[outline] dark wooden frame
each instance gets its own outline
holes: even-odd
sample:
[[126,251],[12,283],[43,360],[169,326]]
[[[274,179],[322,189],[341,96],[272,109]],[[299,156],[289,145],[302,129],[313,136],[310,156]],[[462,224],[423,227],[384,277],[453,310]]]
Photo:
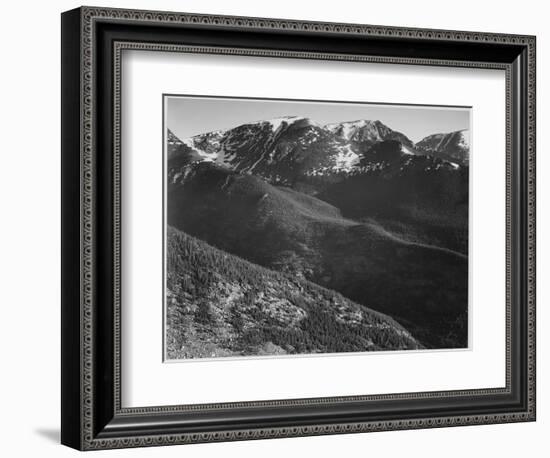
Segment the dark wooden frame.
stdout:
[[[232,440],[510,422],[535,420],[535,37],[525,36],[281,20],[81,7],[62,14],[62,443],[81,450]],[[120,183],[119,140],[120,54],[124,49],[135,49],[335,60],[344,60],[503,69],[506,73],[507,129],[507,261],[507,382],[505,388],[444,392],[266,401],[246,403],[123,409],[120,404]]]

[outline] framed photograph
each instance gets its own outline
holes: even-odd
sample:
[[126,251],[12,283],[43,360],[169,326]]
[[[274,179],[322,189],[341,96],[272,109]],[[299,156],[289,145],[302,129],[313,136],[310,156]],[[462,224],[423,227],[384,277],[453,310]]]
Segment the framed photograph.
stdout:
[[527,36],[83,7],[62,14],[62,444],[83,450],[527,421],[535,420],[535,37]]

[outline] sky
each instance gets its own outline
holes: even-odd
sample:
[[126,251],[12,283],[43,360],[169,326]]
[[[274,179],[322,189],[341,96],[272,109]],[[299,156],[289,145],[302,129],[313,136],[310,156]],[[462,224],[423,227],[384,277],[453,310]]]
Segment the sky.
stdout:
[[414,142],[434,133],[443,133],[470,128],[470,109],[465,107],[446,107],[399,105],[386,105],[363,103],[292,101],[283,100],[228,98],[189,96],[165,96],[166,126],[181,139],[216,130],[226,130],[246,123],[286,116],[296,116],[307,117],[321,124],[365,119],[370,120],[379,120],[392,129],[404,134]]

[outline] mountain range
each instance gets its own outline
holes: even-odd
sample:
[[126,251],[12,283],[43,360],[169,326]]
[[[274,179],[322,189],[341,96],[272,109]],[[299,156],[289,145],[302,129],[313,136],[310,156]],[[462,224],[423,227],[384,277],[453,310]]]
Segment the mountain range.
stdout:
[[379,121],[362,120],[322,125],[308,118],[287,116],[270,120],[245,124],[224,131],[220,130],[197,135],[183,140],[178,139],[169,129],[168,134],[168,157],[170,161],[176,155],[186,155],[191,161],[206,161],[218,163],[239,172],[260,175],[270,180],[282,183],[310,175],[328,175],[342,172],[349,173],[361,172],[367,167],[384,167],[384,158],[373,154],[365,161],[365,157],[378,143],[390,141],[398,142],[401,156],[431,156],[445,160],[433,166],[457,168],[468,163],[469,137],[466,130],[428,136],[415,144],[403,133],[393,130]]
[[[411,335],[409,343],[387,344],[385,349],[412,348],[454,348],[467,346],[468,250],[468,197],[469,151],[467,130],[431,135],[416,143],[379,121],[362,120],[322,125],[308,118],[288,117],[245,124],[228,130],[209,132],[181,140],[169,129],[167,135],[167,217],[169,230],[181,237],[191,237],[214,257],[224,255],[339,295],[362,310],[376,311],[389,320],[393,319]],[[252,347],[221,344],[210,330],[183,314],[180,329],[173,325],[169,333],[176,349],[184,345],[201,354],[201,349],[212,348],[215,355],[265,351],[266,344],[275,352],[294,352],[266,330]],[[209,284],[209,297],[224,297],[226,279]],[[169,316],[181,315],[184,300],[178,295],[168,306]],[[314,345],[306,351],[339,352],[336,338],[329,346]],[[232,342],[243,336],[224,321],[222,335],[232,335]],[[336,320],[329,300],[317,304],[331,317]],[[359,343],[351,350],[383,348],[378,344],[369,347]],[[182,276],[185,271],[169,270],[168,276]],[[241,317],[247,322],[254,321],[246,314]],[[205,334],[213,346],[204,344]],[[211,301],[208,310],[218,307]],[[255,284],[249,279],[242,282],[249,285]]]

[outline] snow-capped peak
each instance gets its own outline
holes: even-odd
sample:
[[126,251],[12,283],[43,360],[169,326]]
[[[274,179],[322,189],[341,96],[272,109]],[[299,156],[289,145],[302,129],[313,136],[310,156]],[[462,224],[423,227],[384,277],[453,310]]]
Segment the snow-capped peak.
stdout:
[[421,152],[436,156],[449,161],[463,165],[469,164],[470,144],[470,135],[469,128],[446,133],[431,134],[415,144],[415,148]]
[[283,116],[281,117],[277,117],[269,120],[263,121],[271,124],[272,128],[275,132],[283,123],[291,124],[299,118],[296,116]]
[[391,129],[387,128],[381,121],[375,120],[359,119],[361,120],[348,121],[337,123],[333,123],[325,125],[325,128],[342,138],[349,141],[359,134],[363,137],[365,136],[375,140],[382,140],[386,130],[391,132]]
[[310,119],[310,118],[298,116],[283,116],[281,117],[277,117],[269,120],[261,121],[269,123],[272,127],[273,131],[277,131],[283,124],[287,127],[295,126],[298,127],[303,127],[312,126],[321,127],[317,122]]

